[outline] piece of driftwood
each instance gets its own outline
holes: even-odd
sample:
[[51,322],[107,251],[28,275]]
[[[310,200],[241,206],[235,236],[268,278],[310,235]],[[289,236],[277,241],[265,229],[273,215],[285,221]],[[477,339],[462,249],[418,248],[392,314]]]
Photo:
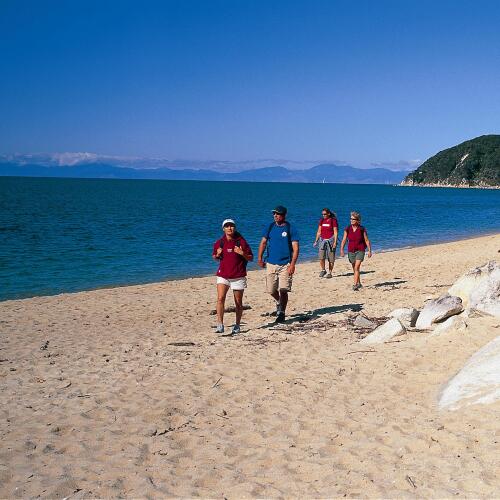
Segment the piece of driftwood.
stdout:
[[406,478],[406,479],[410,485],[414,488],[417,488],[415,480],[411,476],[407,475]]
[[[236,306],[229,306],[224,309],[224,312],[229,313],[236,312],[235,307]],[[243,310],[249,310],[253,308],[249,305],[243,305]],[[210,315],[216,315],[217,313],[217,312],[214,308],[212,311],[211,309]]]
[[275,324],[270,326],[266,325],[266,328],[273,331],[282,331],[288,333],[292,333],[305,334],[314,331],[325,331],[334,328],[340,324],[339,320],[334,321],[330,319],[324,319],[322,320],[309,315],[301,315],[303,316],[293,317],[293,322],[285,324]]
[[167,345],[183,347],[189,346],[193,346],[197,345],[193,342],[171,342],[167,344]]
[[262,338],[245,338],[245,344],[243,345],[256,346],[265,346],[268,344],[287,342],[289,342],[287,338],[276,339]]

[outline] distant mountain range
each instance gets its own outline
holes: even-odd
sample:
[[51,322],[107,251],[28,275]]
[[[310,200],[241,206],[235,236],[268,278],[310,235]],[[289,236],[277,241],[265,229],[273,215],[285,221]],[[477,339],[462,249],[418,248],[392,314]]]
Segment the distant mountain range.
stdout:
[[401,185],[420,186],[480,187],[500,187],[500,135],[485,135],[464,142],[460,144],[442,151],[427,160],[418,168],[406,176]]
[[[203,160],[152,158],[146,157],[132,157],[105,155],[86,152],[64,152],[60,153],[44,153],[0,155],[0,163],[13,163],[21,165],[62,166],[73,166],[87,164],[103,164],[120,167],[126,167],[138,169],[165,168],[176,170],[211,170],[221,172],[236,172],[279,165],[294,170],[307,169],[319,164],[332,163],[345,164],[339,161],[326,161],[318,160],[298,161],[282,159],[263,159],[236,161],[220,160]],[[376,167],[386,167],[383,165],[372,165]]]
[[[55,153],[44,153],[0,155],[0,163],[11,163],[21,165],[37,165],[50,167],[57,166],[74,166],[86,164],[102,164],[120,167],[127,167],[137,169],[167,168],[175,170],[207,170],[233,173],[260,168],[279,166],[292,170],[304,170],[319,165],[329,164],[338,165],[348,165],[342,160],[298,160],[261,158],[257,159],[236,161],[232,160],[209,160],[173,159],[142,157],[135,157],[104,155],[86,152],[57,152]],[[410,171],[422,162],[415,160],[401,160],[396,163],[392,162],[382,163],[378,162],[369,164],[370,168],[383,168],[395,171]]]
[[22,161],[5,161],[5,156],[3,163],[0,157],[0,176],[47,177],[78,178],[135,179],[227,181],[270,182],[328,183],[383,184],[400,184],[407,172],[378,168],[362,169],[331,164],[322,164],[305,169],[292,169],[281,166],[271,166],[235,172],[222,172],[208,169],[178,168],[134,168],[114,165],[106,163],[88,161],[74,163],[70,165],[46,165]]

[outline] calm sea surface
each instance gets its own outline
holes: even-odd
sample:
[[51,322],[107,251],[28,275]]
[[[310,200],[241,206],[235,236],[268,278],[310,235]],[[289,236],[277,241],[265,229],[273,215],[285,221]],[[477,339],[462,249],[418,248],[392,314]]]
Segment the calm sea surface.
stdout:
[[312,245],[322,207],[328,207],[337,213],[341,229],[347,225],[350,210],[360,210],[375,251],[453,240],[500,231],[500,190],[409,188],[375,185],[300,184],[66,179],[13,178],[0,178],[0,300],[51,294],[110,286],[143,283],[215,273],[216,265],[211,258],[212,243],[221,235],[220,223],[225,218],[234,218],[256,254],[263,227],[272,222],[271,209],[279,203],[289,207],[289,221],[297,226],[301,237],[301,259],[311,259],[317,254]]

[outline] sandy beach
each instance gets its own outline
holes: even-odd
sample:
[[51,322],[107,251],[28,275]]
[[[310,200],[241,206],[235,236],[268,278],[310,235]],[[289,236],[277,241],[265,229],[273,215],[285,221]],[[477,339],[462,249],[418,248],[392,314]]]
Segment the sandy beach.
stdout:
[[[439,411],[436,403],[440,390],[474,352],[500,334],[500,320],[485,315],[471,318],[467,332],[447,332],[438,336],[415,330],[377,347],[358,344],[366,333],[353,327],[352,320],[358,311],[379,321],[397,307],[422,308],[425,299],[441,295],[468,269],[500,258],[500,234],[473,239],[377,254],[363,263],[363,290],[351,291],[352,275],[347,259],[337,259],[332,280],[318,279],[318,263],[299,263],[290,299],[287,324],[277,329],[268,313],[274,308],[271,298],[264,293],[264,271],[251,271],[244,303],[252,308],[244,313],[241,336],[225,337],[215,335],[215,277],[207,277],[4,302],[0,303],[0,387],[2,398],[0,413],[0,497],[86,498],[91,497],[329,498],[346,497],[379,498],[492,498],[500,496],[499,402],[451,411]],[[235,313],[226,313],[225,324],[231,326]]]

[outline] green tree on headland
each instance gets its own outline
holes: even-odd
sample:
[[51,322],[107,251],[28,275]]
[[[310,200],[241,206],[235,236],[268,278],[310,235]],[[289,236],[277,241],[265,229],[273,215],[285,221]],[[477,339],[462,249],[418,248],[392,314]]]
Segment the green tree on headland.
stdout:
[[484,135],[444,150],[425,161],[421,166],[407,176],[402,185],[434,185],[470,187],[500,187],[500,135]]

